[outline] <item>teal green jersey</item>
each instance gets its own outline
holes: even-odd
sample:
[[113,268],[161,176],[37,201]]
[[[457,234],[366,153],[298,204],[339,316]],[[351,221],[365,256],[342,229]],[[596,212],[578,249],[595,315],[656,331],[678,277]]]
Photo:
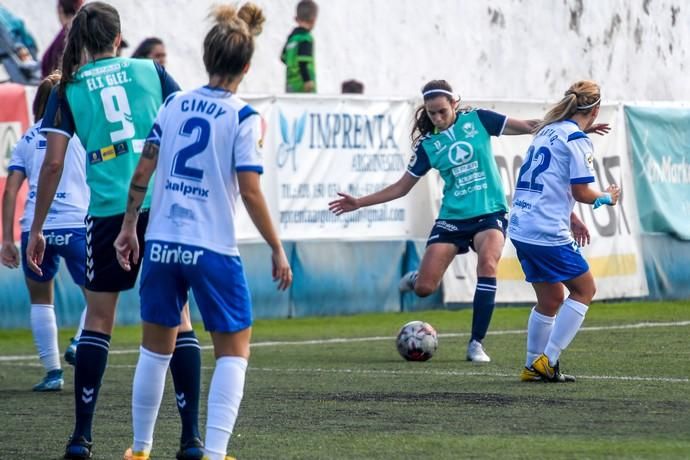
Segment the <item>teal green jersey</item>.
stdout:
[[416,146],[415,153],[408,167],[408,172],[417,177],[424,175],[432,168],[437,169],[444,183],[443,196],[439,219],[467,219],[501,211],[507,212],[508,207],[504,190],[498,169],[492,152],[490,136],[501,135],[507,118],[503,115],[485,110],[473,110],[465,112],[458,112],[456,120],[453,125],[444,131],[425,135]]
[[[150,60],[119,58],[106,58],[86,64],[77,71],[73,80],[66,85],[66,102],[58,92],[53,92],[49,99],[41,131],[62,133],[70,137],[76,133],[87,153],[86,160],[87,181],[91,194],[89,214],[96,217],[107,217],[125,212],[130,180],[138,162],[143,146],[164,97],[173,92],[179,90],[179,86],[167,74],[164,69]],[[144,209],[149,207],[150,196],[148,193],[143,204]]]

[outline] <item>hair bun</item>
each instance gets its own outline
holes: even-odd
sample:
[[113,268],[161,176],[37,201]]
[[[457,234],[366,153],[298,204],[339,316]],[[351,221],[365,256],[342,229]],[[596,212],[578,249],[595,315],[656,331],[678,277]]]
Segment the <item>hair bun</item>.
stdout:
[[266,19],[261,9],[253,3],[249,2],[242,6],[237,14],[238,17],[246,23],[251,34],[255,36],[259,35],[262,31],[264,23]]

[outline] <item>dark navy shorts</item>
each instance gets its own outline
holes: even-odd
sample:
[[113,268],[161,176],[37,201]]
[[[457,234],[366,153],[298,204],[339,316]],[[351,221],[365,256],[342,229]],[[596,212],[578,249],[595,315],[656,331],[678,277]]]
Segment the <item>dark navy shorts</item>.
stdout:
[[470,248],[474,250],[473,239],[476,234],[486,230],[493,229],[501,231],[505,238],[507,225],[506,213],[502,211],[469,219],[461,220],[436,220],[435,224],[427,241],[427,246],[437,243],[451,243],[458,247],[458,254],[468,253]]
[[149,210],[140,213],[137,225],[137,233],[139,245],[139,260],[137,264],[132,264],[129,272],[122,269],[117,260],[115,249],[113,245],[121,229],[124,213],[113,216],[101,217],[86,216],[86,289],[96,292],[118,292],[130,289],[135,285],[145,248],[144,235],[148,222]]

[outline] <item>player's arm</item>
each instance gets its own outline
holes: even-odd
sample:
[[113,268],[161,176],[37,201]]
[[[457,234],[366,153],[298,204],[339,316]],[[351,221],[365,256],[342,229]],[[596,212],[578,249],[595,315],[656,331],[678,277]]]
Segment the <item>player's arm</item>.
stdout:
[[615,205],[617,202],[620,195],[620,190],[617,185],[610,185],[605,192],[600,192],[592,189],[586,184],[571,184],[571,188],[573,197],[578,202],[594,205],[595,209],[603,205]]
[[620,190],[618,186],[613,184],[608,187],[605,192],[602,192],[591,189],[588,184],[594,182],[593,151],[593,147],[590,139],[583,132],[575,132],[570,134],[565,145],[571,154],[569,163],[571,191],[574,199],[579,202],[593,205],[595,209],[603,205],[615,205],[620,195]]
[[19,254],[14,242],[13,226],[14,226],[16,204],[17,194],[26,176],[20,169],[9,169],[2,201],[2,245],[1,254],[2,264],[11,268],[17,268],[19,265]]
[[34,217],[31,228],[31,233],[37,233],[41,232],[51,205],[54,199],[62,175],[69,138],[69,137],[60,132],[46,132],[47,146],[45,157],[40,170],[38,182]]
[[262,126],[260,117],[249,105],[242,109],[246,115],[240,119],[238,115],[238,133],[235,143],[234,154],[234,168],[237,173],[239,192],[249,216],[263,238],[271,248],[272,277],[274,281],[278,281],[278,290],[286,290],[292,284],[292,272],[286,255],[272,222],[266,201],[260,187],[260,176],[263,172],[262,159],[263,155]]
[[484,109],[477,109],[476,113],[487,132],[490,136],[511,135],[516,135],[529,134],[533,132],[539,124],[540,120],[525,120],[510,118],[500,113]]
[[[64,96],[59,93],[58,88],[54,88],[49,96],[40,131],[46,137],[47,147],[43,163],[40,170],[37,188],[36,204],[31,229],[32,234],[40,233],[57,190],[62,174],[69,141],[75,133],[75,125],[72,112]],[[30,245],[32,239],[30,234]]]
[[406,171],[399,180],[392,184],[375,193],[357,198],[346,193],[338,191],[339,199],[329,202],[329,210],[337,215],[356,210],[362,207],[370,206],[387,202],[400,198],[408,194],[413,187],[418,182],[419,178]]
[[536,119],[524,120],[511,118],[507,118],[504,129],[502,134],[509,135],[516,135],[529,134],[533,133],[536,128],[541,121]]
[[128,196],[126,213],[123,222],[123,226],[128,225],[136,227],[139,213],[147,191],[149,182],[156,168],[159,150],[159,144],[147,141],[144,145],[140,159],[134,172],[131,181]]
[[237,175],[240,194],[246,209],[252,221],[263,238],[272,250],[273,275],[273,279],[279,281],[278,285],[278,289],[283,290],[288,288],[292,281],[292,273],[285,253],[277,233],[272,223],[266,201],[260,187],[260,176],[257,171],[238,171]]
[[127,206],[120,232],[113,244],[115,248],[118,262],[125,271],[130,271],[132,263],[136,264],[139,259],[139,244],[136,231],[139,213],[147,191],[150,180],[156,168],[159,149],[158,143],[147,141],[144,145],[141,156],[132,177],[128,193]]
[[570,217],[570,226],[573,237],[580,247],[583,247],[591,242],[591,237],[588,229],[585,224],[581,221],[577,215],[573,212]]
[[362,207],[388,202],[404,196],[410,191],[419,180],[423,176],[431,169],[431,163],[421,140],[414,145],[414,154],[412,155],[406,171],[400,179],[394,183],[375,193],[358,198],[356,198],[346,193],[338,192],[340,198],[329,203],[329,210],[337,215],[356,210]]

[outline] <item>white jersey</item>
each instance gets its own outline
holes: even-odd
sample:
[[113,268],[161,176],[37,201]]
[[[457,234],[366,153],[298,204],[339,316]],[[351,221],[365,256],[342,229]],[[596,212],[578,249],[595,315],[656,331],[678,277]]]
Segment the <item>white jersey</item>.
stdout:
[[[88,208],[90,194],[86,183],[85,170],[86,161],[84,148],[77,137],[73,136],[69,141],[66,154],[62,176],[57,188],[56,194],[49,210],[43,229],[79,228],[85,226],[85,217]],[[37,188],[41,168],[46,152],[47,143],[46,139],[39,131],[41,124],[39,119],[22,137],[13,150],[7,171],[17,170],[23,172],[28,179],[29,187],[23,216],[20,221],[22,232],[29,232],[34,216]]]
[[237,173],[247,171],[263,172],[261,118],[248,104],[229,92],[203,86],[193,91],[175,93],[168,98],[159,113],[147,142],[157,143],[160,147],[148,226],[145,237],[147,241],[156,240],[194,245],[227,255],[239,255],[235,234],[236,203],[239,193]]
[[575,122],[568,120],[546,125],[534,138],[518,175],[516,187],[510,214],[508,231],[510,238],[527,243],[546,246],[567,244],[573,241],[570,229],[570,216],[575,204],[571,189],[571,184],[584,184],[594,182],[593,149],[591,141]]

